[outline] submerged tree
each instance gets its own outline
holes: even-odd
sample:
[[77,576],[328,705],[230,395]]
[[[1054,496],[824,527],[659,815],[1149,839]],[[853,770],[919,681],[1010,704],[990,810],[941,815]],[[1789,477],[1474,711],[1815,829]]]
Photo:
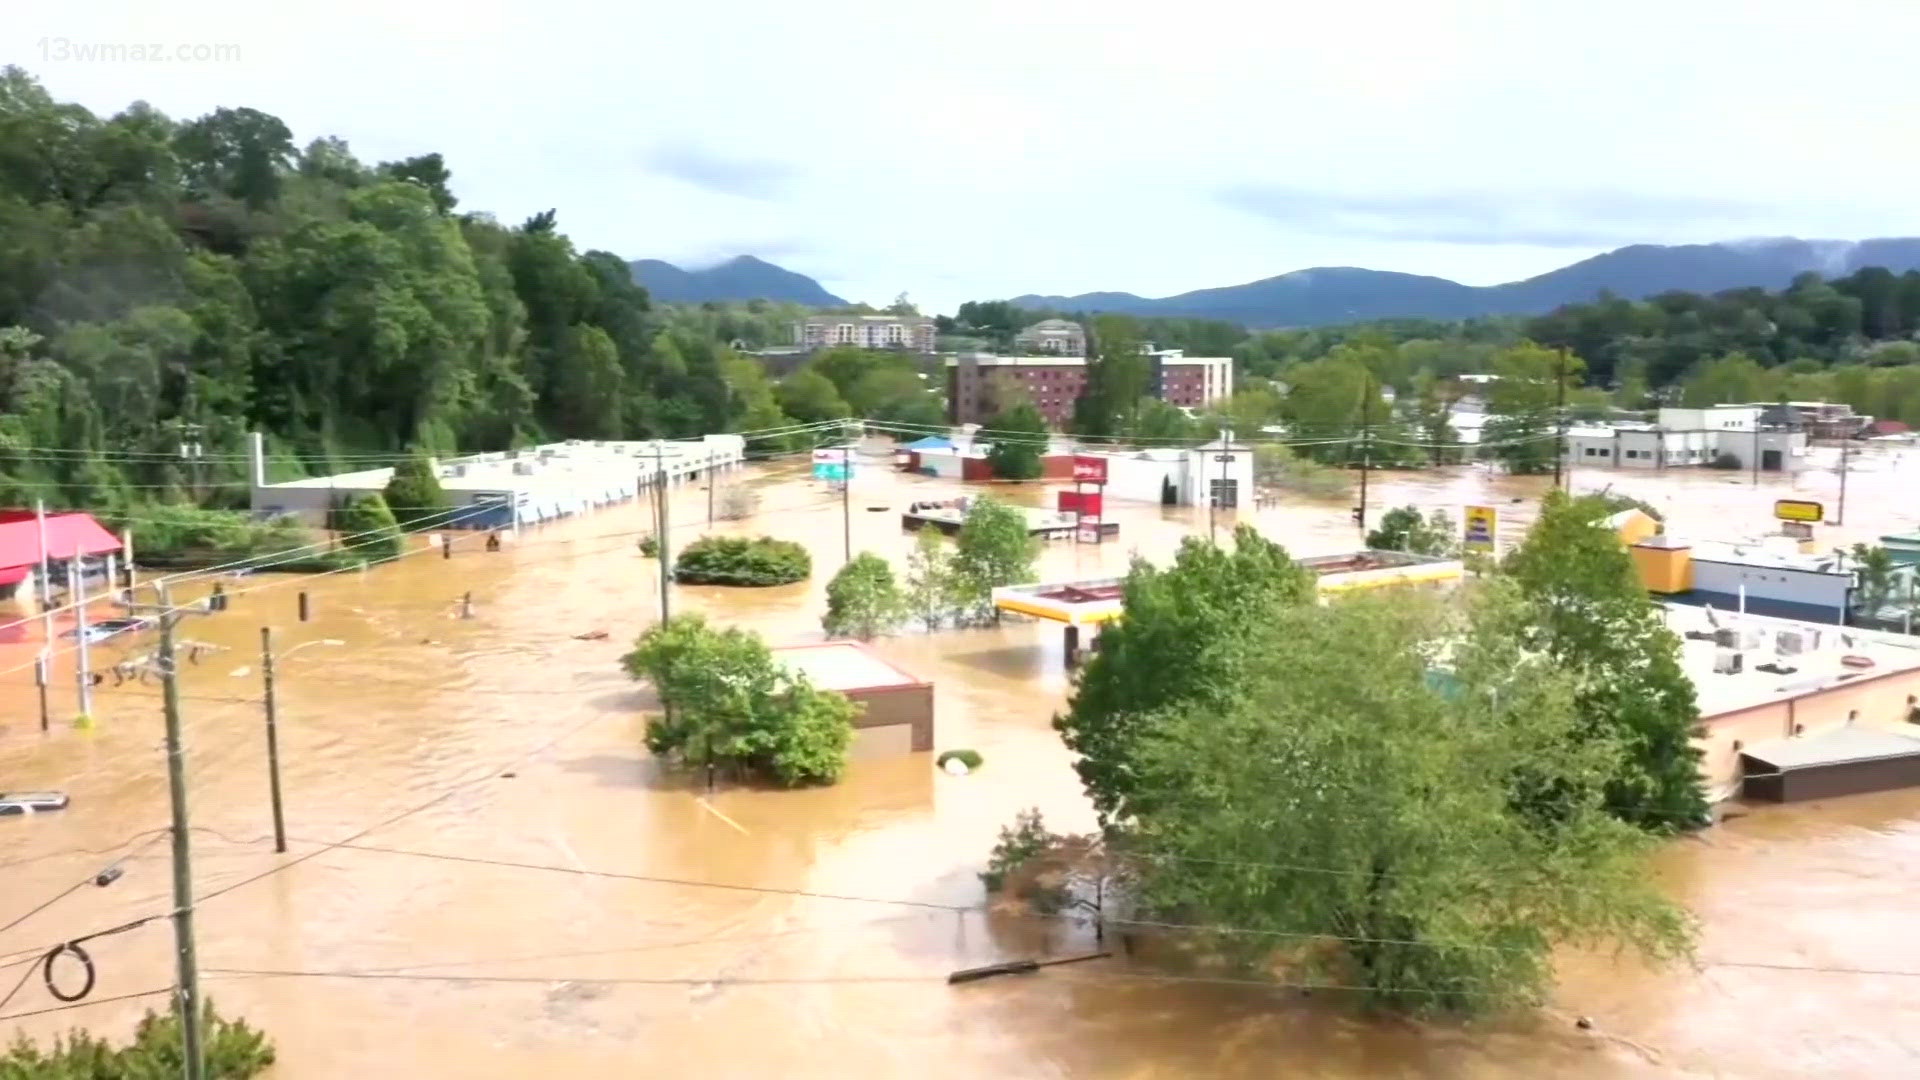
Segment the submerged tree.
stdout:
[[1074,766],[1104,825],[1114,826],[1139,814],[1154,794],[1139,785],[1138,741],[1155,711],[1192,702],[1197,708],[1224,707],[1237,693],[1240,674],[1253,658],[1249,650],[1257,629],[1284,609],[1310,603],[1317,591],[1313,575],[1249,525],[1239,525],[1230,550],[1192,537],[1184,541],[1172,566],[1162,569],[1137,559],[1125,581],[1124,618],[1103,628],[1099,647],[1081,673],[1067,711],[1053,721],[1070,749],[1080,756]]
[[1400,551],[1424,555],[1443,555],[1452,552],[1456,545],[1457,531],[1453,522],[1444,510],[1435,509],[1423,519],[1416,507],[1404,506],[1388,510],[1382,517],[1378,527],[1366,536],[1366,546],[1371,549]]
[[1040,477],[1043,470],[1042,455],[1048,439],[1045,419],[1030,401],[1020,401],[998,412],[988,425],[991,441],[988,458],[996,478],[1007,480],[1028,480]]
[[[1364,597],[1323,606],[1279,605],[1244,628],[1246,651],[1261,660],[1238,665],[1226,692],[1184,697],[1151,715],[1140,736],[1133,780],[1142,794],[1126,841],[1138,864],[1140,905],[1204,927],[1194,944],[1253,973],[1360,990],[1369,1003],[1395,1011],[1477,1013],[1540,1001],[1551,979],[1551,950],[1563,943],[1625,945],[1657,959],[1684,955],[1690,940],[1689,918],[1658,893],[1643,863],[1652,841],[1603,809],[1616,744],[1590,735],[1579,712],[1577,681],[1513,633],[1519,601],[1501,584],[1459,619],[1422,594]],[[1526,775],[1556,792],[1556,816],[1549,826],[1512,798],[1515,775]],[[1432,668],[1443,655],[1449,678],[1437,682]]]
[[1699,770],[1701,753],[1693,742],[1699,727],[1695,688],[1681,665],[1681,642],[1664,624],[1637,575],[1625,546],[1603,520],[1611,510],[1605,500],[1590,496],[1576,498],[1554,490],[1543,501],[1540,516],[1521,544],[1508,555],[1504,566],[1529,604],[1526,639],[1574,675],[1578,712],[1590,732],[1618,746],[1617,760],[1607,788],[1609,809],[1619,817],[1656,831],[1692,828],[1705,824],[1710,816]]
[[992,589],[1033,581],[1033,564],[1040,544],[1030,533],[1026,515],[1020,508],[981,496],[969,506],[956,541],[950,569],[949,581],[962,618],[976,622],[992,620],[996,613],[991,600]]
[[409,531],[417,528],[443,526],[445,513],[451,504],[440,482],[431,460],[423,454],[415,453],[397,464],[384,492],[384,498],[402,528]]
[[829,636],[868,639],[886,634],[897,626],[903,614],[904,602],[890,566],[885,559],[871,552],[860,552],[836,574],[827,587],[827,610],[822,619],[822,628]]

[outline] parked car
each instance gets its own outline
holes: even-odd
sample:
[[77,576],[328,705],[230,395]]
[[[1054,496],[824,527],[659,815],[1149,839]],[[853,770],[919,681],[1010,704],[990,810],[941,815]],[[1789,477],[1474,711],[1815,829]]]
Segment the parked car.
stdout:
[[62,792],[0,792],[0,816],[16,816],[65,809],[69,804],[69,796]]
[[[101,620],[89,624],[87,628],[87,640],[89,644],[97,644],[126,633],[137,631],[146,628],[152,620],[146,617],[119,617]],[[76,628],[65,632],[62,637],[77,638],[79,632]]]

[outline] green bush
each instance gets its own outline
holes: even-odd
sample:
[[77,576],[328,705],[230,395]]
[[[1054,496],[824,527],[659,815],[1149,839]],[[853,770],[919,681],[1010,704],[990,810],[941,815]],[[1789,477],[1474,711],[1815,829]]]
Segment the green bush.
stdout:
[[342,552],[361,561],[380,562],[398,558],[404,547],[403,536],[384,498],[377,493],[351,496],[332,512],[332,528],[338,533]]
[[452,506],[440,482],[432,462],[424,455],[416,454],[397,464],[383,494],[385,503],[401,527],[408,531],[436,527],[445,521],[444,515]]
[[[184,1060],[179,1020],[176,1014],[149,1012],[138,1024],[132,1045],[117,1050],[102,1039],[80,1029],[55,1039],[50,1049],[43,1051],[20,1035],[0,1057],[0,1080],[149,1080],[180,1075]],[[220,1018],[209,1000],[204,1007],[203,1046],[209,1080],[241,1080],[258,1075],[275,1061],[275,1050],[265,1036],[242,1021]]]
[[870,552],[862,552],[849,562],[834,577],[827,587],[827,611],[822,620],[822,627],[828,635],[866,640],[889,633],[898,625],[904,613],[904,602],[898,585],[886,560]]
[[138,507],[122,518],[106,517],[107,523],[124,526],[131,535],[135,557],[142,565],[161,566],[211,565],[255,558],[264,564],[292,559],[284,568],[302,568],[307,562],[324,557],[324,541],[319,533],[286,516],[261,519],[243,511],[207,510],[179,503]]
[[943,752],[936,759],[936,767],[944,769],[948,761],[955,759],[960,760],[971,772],[979,769],[983,762],[982,756],[974,750],[962,748]]
[[804,580],[811,572],[810,555],[800,544],[764,536],[757,538],[710,536],[693,541],[677,557],[674,567],[675,580],[685,584],[712,584],[738,586],[774,586]]
[[650,533],[641,537],[638,544],[638,548],[642,556],[646,558],[659,558],[659,542],[656,536]]
[[1048,830],[1038,808],[1030,808],[1018,813],[1014,825],[1001,827],[999,838],[990,855],[987,869],[978,875],[987,891],[997,893],[1011,889],[1018,898],[1033,904],[1036,910],[1049,913],[1062,909],[1070,898],[1070,891],[1056,876],[1045,872],[1051,864],[1057,864],[1060,845],[1065,838]]

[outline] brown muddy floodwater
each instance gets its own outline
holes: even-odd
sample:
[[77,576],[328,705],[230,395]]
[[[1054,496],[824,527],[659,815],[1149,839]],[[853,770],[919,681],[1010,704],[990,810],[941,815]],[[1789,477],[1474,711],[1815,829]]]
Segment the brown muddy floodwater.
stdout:
[[[660,775],[640,746],[646,696],[617,671],[616,656],[655,615],[658,570],[634,550],[643,512],[629,507],[532,531],[497,555],[465,537],[449,561],[430,551],[369,572],[310,580],[242,579],[228,612],[191,621],[183,636],[215,645],[184,678],[201,964],[213,1000],[270,1032],[281,1050],[275,1078],[613,1076],[1429,1077],[1920,1076],[1920,978],[1718,965],[1714,962],[1920,971],[1920,791],[1757,810],[1663,852],[1659,873],[1702,922],[1701,967],[1654,971],[1606,957],[1567,956],[1553,1007],[1537,1015],[1461,1027],[1372,1020],[1283,990],[1189,981],[1107,960],[952,988],[943,979],[957,966],[1086,947],[1090,932],[1069,922],[1011,924],[945,909],[981,903],[976,872],[1002,823],[1034,804],[1059,828],[1087,828],[1092,818],[1048,719],[1067,697],[1057,629],[1035,624],[888,639],[880,650],[937,685],[938,746],[978,748],[987,764],[971,777],[937,775],[927,755],[856,761],[837,787],[800,792],[724,789],[704,803],[684,780]],[[108,889],[84,888],[0,934],[0,965],[33,948],[168,908],[167,803],[156,685],[101,689],[95,730],[37,731],[29,644],[0,648],[0,789],[66,789],[71,810],[0,822],[0,925],[129,852],[125,877]],[[775,643],[817,639],[824,585],[842,559],[839,499],[792,473],[765,476],[758,519],[719,528],[801,539],[817,559],[809,583],[773,590],[676,589],[675,604],[762,631]],[[1614,486],[1665,507],[1681,535],[1735,537],[1763,531],[1776,496],[1837,498],[1831,472],[1760,486],[1710,471],[1633,474],[1580,470],[1578,487]],[[1140,506],[1124,513],[1119,543],[1046,550],[1046,577],[1121,573],[1131,548],[1158,559],[1207,523],[1205,512]],[[1496,502],[1518,528],[1546,482],[1461,471],[1376,477],[1374,506]],[[1916,470],[1886,456],[1859,463],[1836,544],[1912,527],[1920,510]],[[281,736],[292,852],[272,854],[256,650],[260,625],[275,625],[283,653],[314,640],[280,665]],[[165,920],[93,944],[101,1000],[171,983],[171,933]],[[855,483],[853,545],[904,559],[897,511],[908,499],[958,493],[954,484],[876,474]],[[1259,512],[1259,524],[1302,555],[1354,546],[1344,505],[1297,503]],[[0,1021],[0,1039],[82,1025],[119,1037],[158,996]],[[704,531],[705,495],[690,489],[676,499],[677,545]],[[0,1013],[34,1013],[55,1005],[36,977]],[[71,677],[55,687],[56,712],[73,715]],[[312,592],[314,621],[296,621],[295,592]],[[471,590],[475,617],[455,618],[454,599]],[[148,645],[100,647],[99,659]]]

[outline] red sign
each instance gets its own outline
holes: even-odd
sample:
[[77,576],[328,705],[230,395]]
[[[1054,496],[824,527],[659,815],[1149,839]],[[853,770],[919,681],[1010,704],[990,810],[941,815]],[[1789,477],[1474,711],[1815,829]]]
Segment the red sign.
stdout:
[[1103,484],[1107,482],[1107,463],[1106,458],[1076,455],[1073,460],[1073,478],[1076,483],[1092,483]]
[[1076,513],[1098,517],[1103,513],[1103,498],[1100,492],[1089,492],[1059,491],[1057,495],[1057,511],[1064,513]]

